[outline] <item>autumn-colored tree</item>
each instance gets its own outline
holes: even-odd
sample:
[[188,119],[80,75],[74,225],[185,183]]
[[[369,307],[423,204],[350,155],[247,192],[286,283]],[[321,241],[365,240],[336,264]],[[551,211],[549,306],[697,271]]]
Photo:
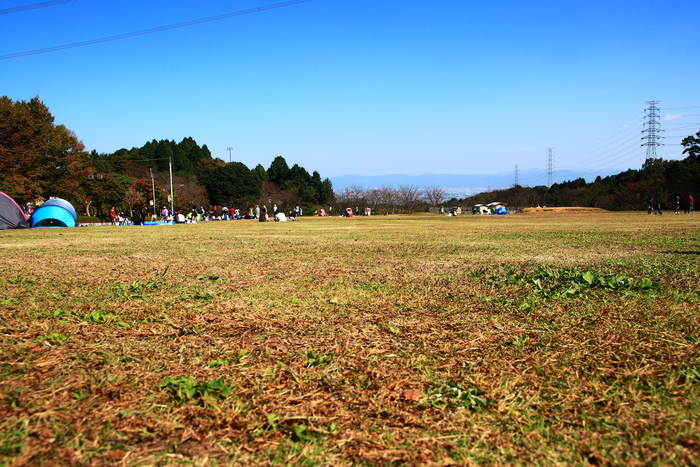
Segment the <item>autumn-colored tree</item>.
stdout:
[[135,207],[141,207],[145,201],[145,197],[144,192],[140,191],[134,186],[130,186],[126,191],[123,199],[124,203],[128,206],[129,210],[129,216],[133,218],[133,211]]
[[60,197],[76,203],[80,182],[91,173],[90,159],[84,148],[83,143],[78,140],[75,134],[64,126],[54,124],[54,118],[45,104],[37,96],[28,101],[14,101],[4,95],[0,100],[0,189],[21,202],[26,202],[39,198]]
[[176,208],[187,209],[208,206],[209,202],[206,190],[204,187],[198,184],[196,178],[193,176],[181,176],[175,175],[173,178],[174,188],[174,192]]

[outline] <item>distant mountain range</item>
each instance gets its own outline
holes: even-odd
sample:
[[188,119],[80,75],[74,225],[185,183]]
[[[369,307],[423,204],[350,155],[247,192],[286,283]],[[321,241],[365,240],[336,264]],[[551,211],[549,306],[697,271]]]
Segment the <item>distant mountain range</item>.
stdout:
[[[383,187],[391,187],[396,188],[400,185],[422,188],[427,187],[439,187],[445,189],[450,196],[459,197],[470,196],[482,192],[511,187],[514,183],[514,172],[501,172],[493,174],[477,174],[465,175],[443,174],[431,174],[413,175],[397,174],[372,176],[358,175],[343,175],[329,178],[332,182],[334,191],[340,191],[355,186],[365,189]],[[547,185],[546,174],[541,170],[523,170],[518,173],[519,184],[525,186]],[[565,180],[557,173],[554,181],[559,183],[581,177],[589,182],[594,180],[596,176],[589,173],[581,173],[567,172]],[[623,170],[614,170],[598,174],[603,177],[619,173]]]

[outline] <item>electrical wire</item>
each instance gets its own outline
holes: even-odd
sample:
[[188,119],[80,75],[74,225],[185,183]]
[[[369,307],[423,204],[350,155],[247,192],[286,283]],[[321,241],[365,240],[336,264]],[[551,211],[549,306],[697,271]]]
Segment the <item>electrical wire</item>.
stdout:
[[[21,155],[26,156],[32,156],[32,158],[28,157],[24,159],[20,158],[13,158],[13,162],[27,162],[34,161],[33,157],[38,157],[51,156],[51,154],[45,153],[35,153],[22,151],[18,151],[6,149],[0,147],[0,151],[8,153]],[[161,158],[135,159],[122,159],[112,160],[106,159],[103,161],[110,164],[113,163],[141,162],[157,161],[162,160],[168,160],[172,157],[163,157]],[[0,159],[0,166],[2,163],[3,159]]]
[[128,38],[160,32],[230,18],[294,5],[309,2],[314,0],[293,0],[285,2],[279,3],[210,17],[164,26],[123,34],[58,46],[39,49],[11,54],[1,55],[0,60],[16,58],[32,55],[52,52],[91,45]]
[[685,107],[669,108],[665,108],[665,110],[678,110],[691,109],[700,108],[700,106],[691,106],[689,107]]
[[47,1],[21,6],[3,9],[0,9],[0,15],[5,15],[36,9],[48,7],[63,4],[78,1],[76,0],[51,0]]

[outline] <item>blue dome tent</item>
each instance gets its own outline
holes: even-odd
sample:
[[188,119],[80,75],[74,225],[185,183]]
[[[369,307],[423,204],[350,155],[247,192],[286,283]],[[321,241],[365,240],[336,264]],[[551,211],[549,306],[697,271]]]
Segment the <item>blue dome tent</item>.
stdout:
[[43,203],[40,207],[35,210],[30,219],[32,228],[53,227],[75,227],[77,224],[77,214],[72,204],[65,200],[58,198],[53,198]]
[[0,230],[11,229],[29,228],[29,224],[23,210],[19,206],[10,196],[0,191]]

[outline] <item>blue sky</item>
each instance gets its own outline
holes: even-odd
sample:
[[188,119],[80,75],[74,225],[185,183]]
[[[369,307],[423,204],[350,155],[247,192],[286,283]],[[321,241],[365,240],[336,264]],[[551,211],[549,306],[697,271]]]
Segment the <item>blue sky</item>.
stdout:
[[548,148],[554,148],[555,181],[564,181],[572,170],[590,173],[640,167],[647,155],[641,141],[646,101],[658,100],[665,139],[657,154],[668,159],[681,159],[680,138],[700,131],[700,40],[700,2],[694,0],[642,1],[460,1],[316,0],[166,31],[47,53],[4,58],[10,55],[124,34],[271,5],[279,0],[187,1],[75,0],[14,13],[8,9],[32,4],[30,0],[0,1],[0,95],[23,101],[38,95],[49,107],[58,122],[73,130],[89,149],[107,153],[122,148],[140,147],[149,140],[192,138],[209,147],[214,156],[229,161],[228,146],[233,148],[232,160],[267,168],[276,155],[327,177],[349,174],[365,175],[442,173],[465,174],[541,169],[541,175],[521,184],[544,184]]

